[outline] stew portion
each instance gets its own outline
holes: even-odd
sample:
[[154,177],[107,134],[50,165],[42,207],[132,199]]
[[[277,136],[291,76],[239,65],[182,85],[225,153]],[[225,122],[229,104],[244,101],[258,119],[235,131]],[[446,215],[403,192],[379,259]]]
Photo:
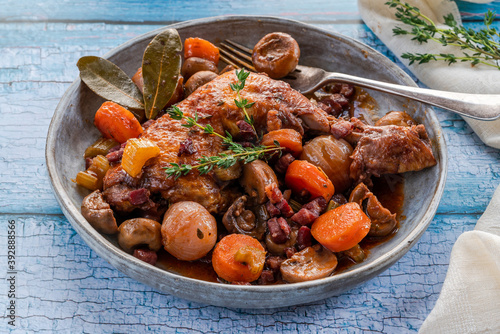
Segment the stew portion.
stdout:
[[[228,67],[220,71],[218,48],[209,42],[198,38],[185,39],[183,63],[162,91],[162,82],[156,82],[156,90],[148,86],[152,81],[142,67],[155,68],[156,57],[146,59],[131,80],[140,93],[167,94],[165,106],[158,112],[128,108],[113,101],[105,102],[96,113],[95,124],[103,135],[85,151],[86,170],[78,173],[75,183],[93,191],[82,202],[82,213],[92,226],[102,233],[115,234],[122,249],[147,263],[190,277],[233,284],[268,284],[301,282],[330,276],[366,259],[369,249],[397,234],[403,201],[403,173],[434,166],[436,162],[425,128],[404,111],[392,111],[378,120],[368,119],[367,109],[377,105],[361,88],[346,84],[330,84],[310,96],[304,96],[279,79],[296,67],[300,53],[297,43],[288,34],[274,33],[264,37],[254,51],[254,58],[259,60],[258,70],[271,73],[253,73]],[[155,47],[155,39],[175,44],[175,31],[169,30],[155,38],[148,48]],[[156,102],[145,96],[145,107]],[[144,56],[154,53],[147,49]]]

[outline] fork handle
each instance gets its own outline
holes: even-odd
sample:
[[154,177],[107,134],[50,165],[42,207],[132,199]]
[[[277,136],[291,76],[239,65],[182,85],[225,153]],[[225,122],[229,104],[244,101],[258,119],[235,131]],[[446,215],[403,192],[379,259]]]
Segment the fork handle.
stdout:
[[341,73],[328,73],[322,81],[322,84],[329,82],[339,82],[352,84],[366,88],[370,88],[379,91],[405,97],[445,109],[446,109],[461,115],[480,120],[494,120],[500,117],[500,95],[486,94],[472,94],[443,91],[394,84],[353,76]]

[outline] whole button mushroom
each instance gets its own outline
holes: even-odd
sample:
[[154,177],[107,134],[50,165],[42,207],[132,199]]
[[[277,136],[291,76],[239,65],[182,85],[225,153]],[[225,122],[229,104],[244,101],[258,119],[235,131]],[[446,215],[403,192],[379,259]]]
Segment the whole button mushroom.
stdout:
[[217,74],[211,71],[200,71],[195,73],[189,78],[185,84],[184,88],[185,96],[188,96],[192,94],[195,90],[216,78]]
[[265,191],[265,187],[273,183],[279,184],[277,178],[273,170],[268,164],[261,160],[256,160],[243,166],[243,174],[240,179],[240,183],[243,187],[248,195],[255,201],[259,204],[264,204],[267,200],[267,196]]
[[257,71],[264,72],[274,79],[282,78],[295,69],[298,63],[300,55],[300,50],[297,42],[288,34],[279,32],[275,32],[266,35],[256,44],[253,50],[252,59],[253,64]]
[[127,253],[133,253],[135,249],[147,246],[148,249],[157,252],[161,247],[161,225],[157,222],[153,220],[145,218],[135,218],[124,221],[119,227],[118,243]]
[[104,199],[102,194],[98,189],[87,196],[83,199],[81,208],[81,212],[85,219],[98,231],[105,234],[113,234],[117,233],[118,229],[116,221],[113,215],[113,212],[108,203]]
[[217,224],[215,218],[209,213],[207,209],[198,203],[190,201],[185,201],[172,204],[165,214],[161,229],[162,241],[165,250],[178,259],[186,261],[191,261],[199,259],[206,255],[215,245],[217,238]]
[[213,72],[217,74],[218,72],[217,66],[212,61],[197,57],[191,57],[186,59],[182,67],[181,72],[185,79],[187,80],[193,75],[198,72],[203,71],[209,71]]

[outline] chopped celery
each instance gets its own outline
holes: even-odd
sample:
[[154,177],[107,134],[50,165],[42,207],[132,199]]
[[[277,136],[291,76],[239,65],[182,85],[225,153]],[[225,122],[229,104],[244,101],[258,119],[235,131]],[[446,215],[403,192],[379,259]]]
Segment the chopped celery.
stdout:
[[108,153],[110,149],[118,145],[119,145],[119,143],[112,139],[100,138],[85,150],[84,157],[87,158],[92,158],[98,155],[102,155],[104,156]]

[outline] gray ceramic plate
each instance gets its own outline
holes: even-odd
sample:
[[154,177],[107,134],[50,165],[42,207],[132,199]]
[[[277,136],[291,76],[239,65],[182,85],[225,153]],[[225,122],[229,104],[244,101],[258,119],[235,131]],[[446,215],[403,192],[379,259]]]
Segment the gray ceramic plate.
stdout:
[[[213,305],[242,308],[264,308],[288,306],[319,300],[338,294],[379,274],[397,261],[416,243],[432,220],[443,192],[447,168],[446,147],[440,126],[432,109],[417,103],[371,91],[369,92],[378,102],[381,116],[390,110],[407,110],[425,125],[432,141],[438,165],[417,173],[408,173],[405,177],[405,199],[403,214],[406,218],[395,237],[371,250],[370,256],[362,263],[334,276],[309,282],[268,286],[241,286],[212,283],[189,278],[151,266],[120,250],[115,239],[100,234],[93,229],[80,213],[80,207],[83,197],[89,193],[74,184],[71,180],[84,166],[82,155],[86,147],[100,136],[93,124],[93,115],[103,101],[77,79],[65,93],[55,112],[49,129],[46,148],[47,165],[55,195],[66,217],[85,242],[99,255],[119,270],[133,278],[164,292],[187,299]],[[415,86],[411,78],[387,58],[369,47],[353,39],[298,22],[270,17],[236,16],[226,16],[179,23],[169,26],[178,30],[182,39],[189,37],[201,37],[216,43],[224,39],[231,39],[250,46],[255,44],[261,37],[270,32],[280,31],[290,33],[298,42],[301,49],[301,64],[308,65],[385,81]],[[143,52],[148,43],[161,30],[156,30],[138,37],[112,50],[105,56],[132,76],[141,63]]]

